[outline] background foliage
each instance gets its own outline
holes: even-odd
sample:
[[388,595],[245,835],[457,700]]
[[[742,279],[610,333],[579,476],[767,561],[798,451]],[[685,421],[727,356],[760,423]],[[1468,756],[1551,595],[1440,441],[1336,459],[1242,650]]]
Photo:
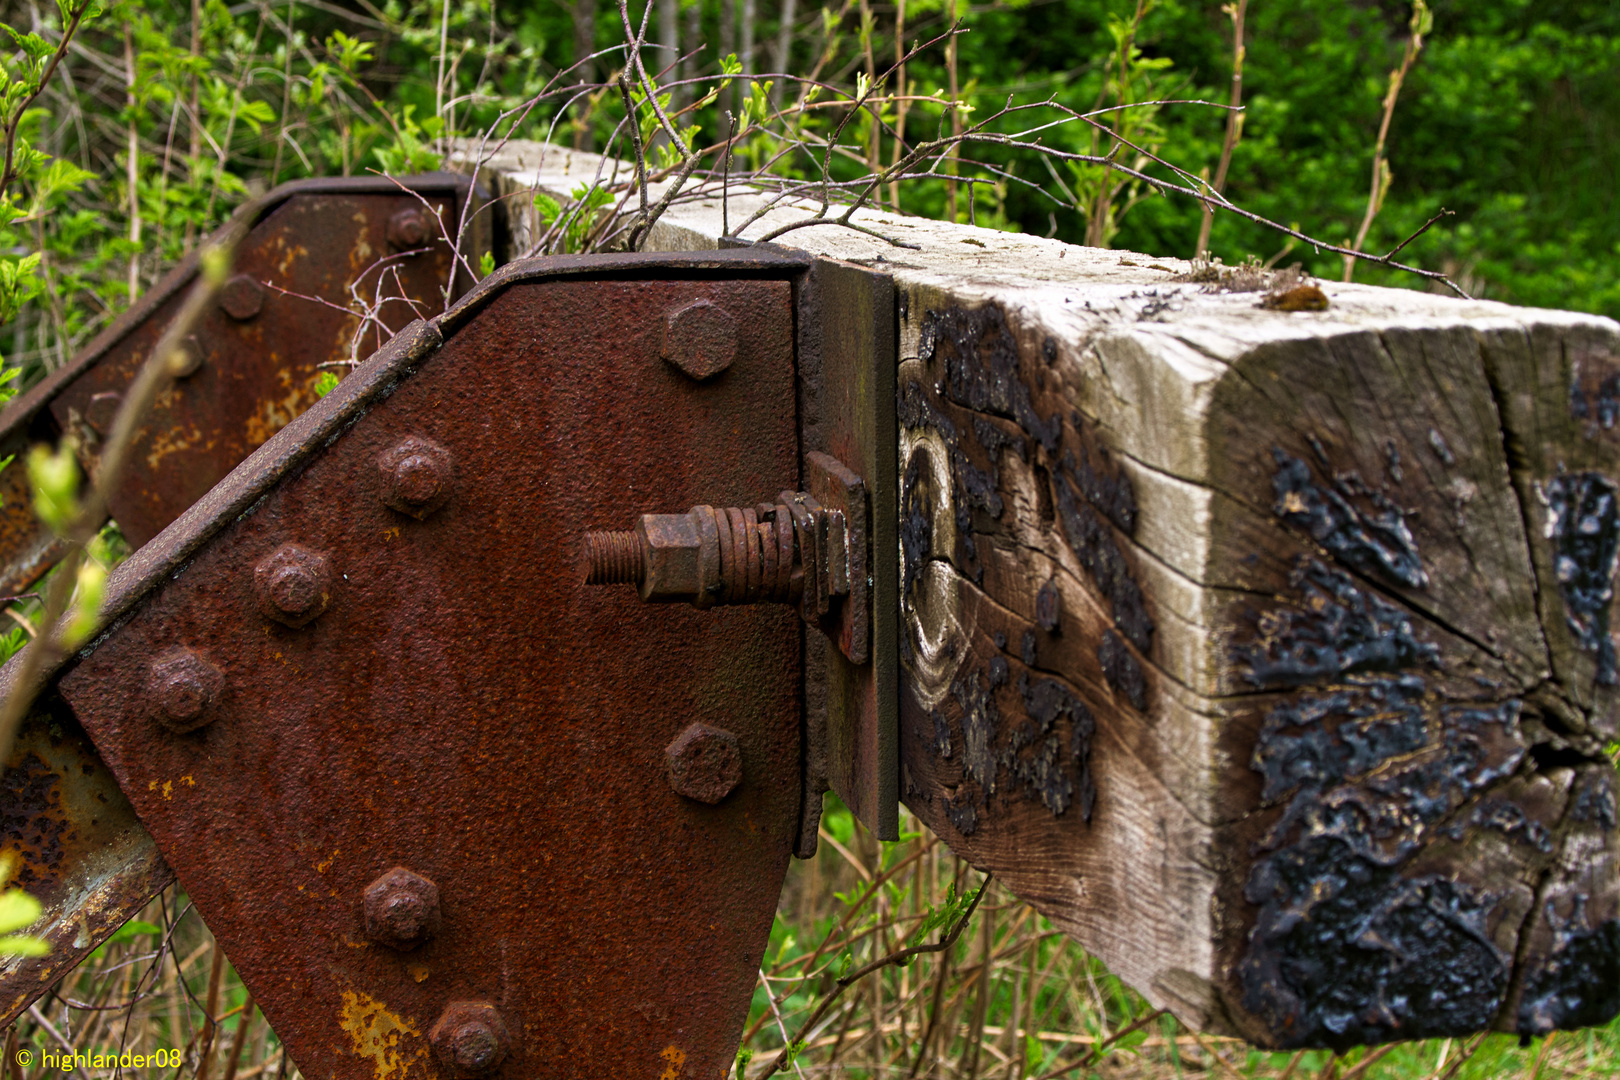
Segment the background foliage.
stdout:
[[[26,216],[0,230],[0,251],[44,251],[38,293],[10,323],[10,358],[35,372],[59,364],[229,213],[250,189],[305,176],[434,168],[452,132],[477,133],[593,49],[623,44],[617,11],[581,0],[498,6],[487,0],[451,3],[201,2],[121,1],[90,21],[23,125],[27,138],[61,164],[24,178]],[[1600,0],[1439,0],[1430,35],[1396,107],[1387,150],[1394,179],[1366,247],[1385,251],[1443,206],[1457,212],[1407,249],[1417,264],[1449,271],[1472,292],[1503,300],[1620,315],[1620,205],[1615,196],[1620,150],[1620,7]],[[967,31],[956,39],[958,96],[983,116],[1005,101],[1051,99],[1077,109],[1160,96],[1224,101],[1231,62],[1231,23],[1213,0],[1010,0],[976,8],[961,0],[902,0],[901,6],[852,0],[824,9],[791,0],[748,0],[728,21],[720,0],[667,0],[679,6],[678,47],[696,54],[669,76],[711,77],[748,36],[756,45],[740,62],[782,102],[782,69],[842,86],[891,66],[899,17],[907,44],[943,33],[953,9]],[[1400,63],[1410,9],[1404,2],[1256,0],[1248,14],[1244,134],[1234,153],[1226,192],[1238,203],[1330,242],[1353,237],[1366,206],[1372,153],[1388,71]],[[979,223],[1085,240],[1087,175],[1012,147],[975,146],[963,152],[1006,172],[978,190],[971,213]],[[1225,113],[1198,105],[1133,111],[1134,136],[1189,171],[1214,170]],[[1194,255],[1200,208],[1190,200],[1149,195],[1122,211],[1110,244],[1161,255]],[[600,147],[623,114],[615,93],[542,100],[515,133]],[[949,126],[947,50],[936,45],[906,65],[904,91],[923,100],[903,105],[909,139]],[[1209,247],[1228,262],[1277,256],[1284,239],[1262,227],[1217,213]],[[891,131],[852,124],[835,168],[855,173],[860,159],[890,160],[899,107],[884,109]],[[944,180],[911,180],[881,195],[909,211],[941,217],[947,202]],[[738,85],[693,115],[703,142],[721,135],[721,109],[740,109]],[[57,14],[37,4],[3,6],[9,23],[50,36]],[[1041,133],[1045,146],[1087,152],[1095,141],[1089,129],[1073,123]],[[1324,277],[1339,277],[1340,259],[1299,246],[1284,257]],[[607,53],[559,82],[596,81],[617,70],[623,54]],[[1140,12],[1129,64],[1121,80],[1116,36]],[[1419,287],[1424,283],[1362,263],[1358,279]],[[737,156],[761,161],[774,144],[763,134]],[[776,171],[810,173],[810,164],[789,156]],[[649,51],[648,68],[674,67],[666,51]],[[780,57],[782,15],[797,14]]]

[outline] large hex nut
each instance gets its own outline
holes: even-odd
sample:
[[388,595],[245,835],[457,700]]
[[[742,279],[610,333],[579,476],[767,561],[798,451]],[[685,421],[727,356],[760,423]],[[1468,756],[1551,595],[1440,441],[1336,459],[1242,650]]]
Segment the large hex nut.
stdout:
[[256,565],[254,576],[254,585],[261,610],[266,617],[293,628],[302,627],[322,614],[329,606],[331,589],[329,563],[326,556],[297,544],[283,545]]
[[667,318],[662,350],[663,357],[693,379],[700,382],[713,378],[730,366],[737,352],[737,330],[735,321],[726,311],[707,300],[698,300],[671,313]]
[[637,544],[645,560],[644,576],[641,581],[641,599],[650,602],[691,602],[701,608],[713,603],[713,589],[720,581],[720,549],[714,509],[699,505],[682,515],[644,515],[638,520],[635,530]]
[[701,723],[693,723],[680,733],[666,750],[669,781],[673,789],[682,796],[711,805],[719,803],[734,791],[741,782],[742,774],[740,749],[737,738],[730,732]]
[[483,1001],[455,1001],[449,1003],[429,1033],[430,1044],[441,1063],[456,1077],[468,1080],[488,1075],[498,1069],[510,1051],[510,1038],[500,1015],[491,1003]]
[[219,305],[235,321],[246,321],[255,318],[262,310],[264,299],[264,290],[258,281],[248,274],[237,274],[229,279],[220,290]]
[[451,494],[453,465],[451,456],[445,448],[430,440],[410,435],[381,453],[377,461],[384,485],[382,498],[385,504],[395,510],[421,520],[443,506]]
[[415,949],[437,933],[441,925],[439,890],[433,881],[402,867],[395,867],[372,882],[364,891],[365,933],[374,941],[400,951]]
[[154,717],[167,728],[178,733],[192,732],[213,720],[213,707],[220,697],[224,684],[223,672],[190,649],[181,647],[163,654],[151,665],[147,686],[147,695]]

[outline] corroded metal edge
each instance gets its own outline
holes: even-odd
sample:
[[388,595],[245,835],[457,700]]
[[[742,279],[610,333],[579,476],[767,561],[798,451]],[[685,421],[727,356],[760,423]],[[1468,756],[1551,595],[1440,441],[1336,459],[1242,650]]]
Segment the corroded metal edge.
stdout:
[[[10,884],[24,888],[42,904],[45,913],[28,932],[50,944],[50,953],[41,957],[12,956],[0,958],[0,1026],[10,1022],[136,914],[175,877],[68,707],[53,696],[38,706],[22,726],[0,781],[0,818],[7,826],[0,848],[18,859]],[[26,830],[11,827],[25,821]]]
[[492,272],[448,311],[433,321],[448,338],[513,284],[557,280],[606,280],[655,275],[664,280],[683,278],[778,278],[789,277],[807,270],[816,260],[800,252],[762,247],[755,249],[730,249],[693,252],[641,252],[554,256],[517,260]]

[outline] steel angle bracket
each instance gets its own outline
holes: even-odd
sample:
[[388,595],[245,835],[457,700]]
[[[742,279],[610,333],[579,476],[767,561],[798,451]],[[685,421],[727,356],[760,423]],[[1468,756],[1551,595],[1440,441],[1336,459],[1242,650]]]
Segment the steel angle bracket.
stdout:
[[[314,402],[313,380],[323,362],[345,359],[355,319],[329,307],[264,287],[265,282],[340,306],[349,303],[348,284],[360,277],[393,326],[411,321],[411,307],[400,298],[437,309],[447,282],[459,293],[472,284],[464,269],[488,244],[488,215],[475,215],[474,193],[465,177],[438,174],[404,178],[317,180],[284,185],[256,205],[252,227],[238,248],[237,279],[189,342],[198,368],[160,399],[139,436],[112,511],[132,543],[139,545],[163,529],[297,412]],[[17,882],[42,902],[44,914],[33,932],[51,943],[50,955],[0,960],[0,1025],[9,1022],[170,882],[173,875],[70,709],[49,693],[25,721],[0,777],[0,848],[18,858]],[[0,417],[0,454],[14,456],[0,475],[0,589],[16,593],[36,579],[59,557],[54,537],[33,515],[24,462],[28,444],[76,434],[83,463],[93,467],[105,423],[197,274],[194,258],[180,265],[63,368],[17,399]],[[471,220],[461,258],[455,260],[428,215],[443,214],[453,236],[463,213]]]
[[[194,367],[157,401],[136,436],[123,482],[112,498],[111,514],[135,547],[154,536],[288,421],[315,401],[314,379],[330,363],[350,358],[355,285],[367,301],[379,301],[383,320],[394,328],[442,308],[447,285],[457,296],[471,286],[463,262],[476,266],[488,215],[468,215],[480,227],[468,230],[462,260],[443,241],[430,215],[440,214],[452,233],[472,192],[468,179],[447,173],[410,177],[320,179],[285,184],[243,211],[253,215],[219,305],[205,315],[186,345]],[[75,435],[84,467],[92,469],[122,395],[179,306],[197,273],[195,254],[182,262],[69,362],[0,412],[0,455],[17,455],[0,473],[0,589],[16,593],[38,578],[61,554],[51,533],[33,517],[24,461],[28,445]],[[381,343],[374,330],[358,351],[364,357]]]
[[[822,790],[830,787],[880,840],[897,840],[900,774],[898,723],[898,577],[899,569],[896,390],[896,313],[892,278],[861,266],[819,258],[801,281],[798,298],[800,387],[806,481],[812,494],[824,505],[846,508],[865,502],[864,578],[871,604],[848,603],[830,641],[812,636],[807,647],[807,709],[810,725],[802,855],[814,853]],[[865,637],[865,661],[854,647]]]
[[[643,606],[636,597],[582,586],[580,537],[638,503],[746,502],[800,484],[792,290],[808,263],[768,252],[536,260],[499,270],[441,319],[413,324],[273,438],[112,575],[106,632],[51,676],[304,1074],[335,1077],[572,1075],[583,1060],[605,1075],[713,1076],[726,1070],[745,1021],[800,814],[801,630],[793,611],[760,606],[712,612]],[[699,382],[662,357],[668,315],[700,302],[725,310],[736,328],[736,351],[726,371]]]

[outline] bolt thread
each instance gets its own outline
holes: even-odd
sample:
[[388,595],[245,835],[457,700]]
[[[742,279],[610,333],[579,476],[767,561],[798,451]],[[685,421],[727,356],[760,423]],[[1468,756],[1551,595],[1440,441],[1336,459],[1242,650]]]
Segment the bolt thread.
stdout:
[[721,550],[719,564],[720,590],[715,602],[726,605],[769,603],[792,603],[791,576],[797,553],[790,526],[780,533],[777,528],[778,515],[783,523],[790,520],[786,505],[762,504],[746,510],[734,508],[714,508],[713,513],[719,530]]
[[645,567],[635,531],[593,531],[584,534],[589,569],[586,581],[588,585],[628,584],[641,585],[645,575]]

